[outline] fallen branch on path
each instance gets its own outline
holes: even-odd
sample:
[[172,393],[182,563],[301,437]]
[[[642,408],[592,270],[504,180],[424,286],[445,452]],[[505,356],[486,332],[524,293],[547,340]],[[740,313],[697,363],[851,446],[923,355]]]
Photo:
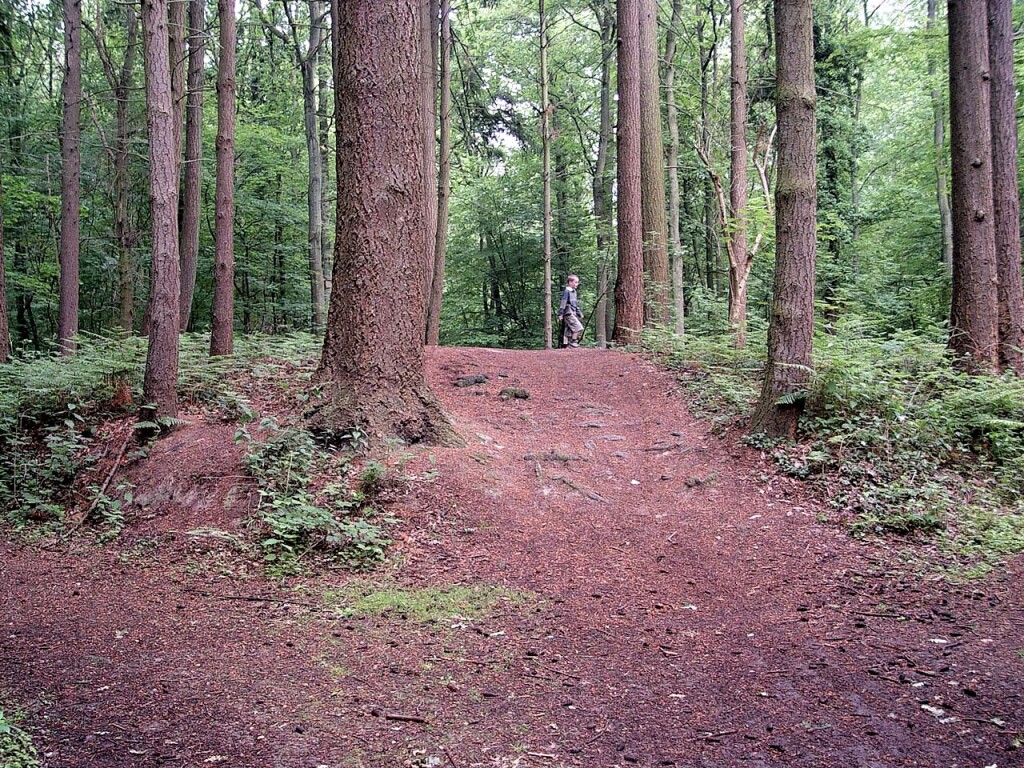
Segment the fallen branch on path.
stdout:
[[592,500],[598,501],[607,504],[607,500],[595,492],[578,484],[570,478],[562,475],[551,475],[551,479],[563,482],[571,488],[581,493]]

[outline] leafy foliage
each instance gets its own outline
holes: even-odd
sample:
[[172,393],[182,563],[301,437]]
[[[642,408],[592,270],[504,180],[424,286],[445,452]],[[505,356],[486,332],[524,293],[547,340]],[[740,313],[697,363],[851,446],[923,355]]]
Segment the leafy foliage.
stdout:
[[38,768],[40,764],[37,751],[33,745],[31,736],[19,727],[0,709],[0,764],[5,768]]

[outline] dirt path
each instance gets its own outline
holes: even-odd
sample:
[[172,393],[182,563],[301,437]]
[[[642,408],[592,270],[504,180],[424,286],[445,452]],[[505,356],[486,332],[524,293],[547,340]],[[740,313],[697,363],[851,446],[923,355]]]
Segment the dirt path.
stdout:
[[[797,483],[774,475],[755,450],[715,436],[691,417],[670,376],[631,355],[593,350],[535,352],[439,348],[428,359],[430,381],[469,443],[467,449],[419,451],[405,471],[437,479],[413,482],[391,510],[405,521],[392,567],[374,578],[408,589],[474,584],[480,597],[501,586],[504,595],[487,614],[422,623],[413,614],[355,615],[330,594],[354,580],[344,573],[271,584],[229,551],[183,532],[203,525],[232,531],[240,527],[247,497],[227,427],[189,426],[164,441],[138,472],[141,496],[154,502],[116,545],[63,552],[0,548],[0,695],[21,703],[51,768],[218,765],[251,767],[534,766],[1023,766],[1024,603],[1019,562],[1000,578],[959,588],[910,575],[894,558],[817,521],[817,510]],[[487,375],[485,384],[458,389],[451,382],[469,373]],[[502,401],[497,395],[506,386],[526,388],[530,399]],[[176,488],[173,475],[193,478]]]

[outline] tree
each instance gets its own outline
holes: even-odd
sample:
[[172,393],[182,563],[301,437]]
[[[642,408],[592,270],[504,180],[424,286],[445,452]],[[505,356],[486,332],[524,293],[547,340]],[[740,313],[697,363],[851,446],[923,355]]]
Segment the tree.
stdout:
[[[942,238],[942,262],[951,278],[953,266],[953,251],[952,228],[950,205],[947,183],[945,127],[946,112],[938,89],[934,87],[930,91],[933,114],[933,133],[936,199],[939,213]],[[937,0],[927,0],[927,30],[933,30],[936,22]],[[934,78],[937,67],[934,54],[929,50],[928,61],[928,73],[930,78]]]
[[63,115],[61,133],[61,227],[59,260],[60,268],[60,295],[58,341],[63,354],[69,354],[74,351],[79,319],[80,192],[81,163],[80,152],[80,122],[82,94],[81,43],[81,29],[82,25],[81,0],[63,0],[64,24],[65,72],[63,87]]
[[418,0],[340,0],[335,21],[338,31],[336,99],[338,212],[334,258],[333,285],[322,357],[314,380],[322,385],[322,398],[311,418],[314,427],[331,434],[346,434],[357,428],[376,442],[395,436],[410,442],[452,442],[458,439],[426,384],[424,372],[424,281],[409,277],[426,274],[425,238],[409,235],[424,232],[426,186],[423,179],[424,105],[418,76],[422,60]]
[[618,273],[615,291],[616,312],[614,338],[618,343],[629,344],[638,341],[643,322],[643,227],[641,193],[640,133],[641,129],[640,96],[639,13],[638,0],[620,0],[617,4],[618,42],[618,92],[619,96],[617,146],[618,198]]
[[665,199],[664,149],[662,136],[661,103],[659,87],[657,23],[658,0],[640,0],[638,18],[639,68],[641,126],[640,137],[641,194],[645,283],[648,292],[644,315],[647,321],[666,325],[670,318],[670,286]]
[[992,149],[989,59],[986,0],[948,0],[949,41],[953,240],[953,285],[949,344],[961,365],[971,372],[994,372],[998,359],[998,302],[992,182]]
[[451,0],[442,0],[440,8],[441,21],[440,38],[440,78],[438,194],[437,218],[431,287],[428,299],[426,337],[426,345],[437,345],[439,341],[441,305],[443,300],[451,184],[452,112],[451,51],[452,47]]
[[2,160],[0,160],[0,363],[8,363],[11,346],[11,341],[7,306],[5,264],[4,231],[3,206],[3,173]]
[[201,200],[202,126],[204,95],[205,15],[205,0],[189,0],[187,90],[185,120],[185,158],[180,249],[181,274],[180,321],[182,330],[186,330],[190,322],[198,261]]
[[731,0],[731,104],[730,127],[731,168],[730,177],[730,219],[727,240],[729,262],[729,323],[735,334],[735,344],[739,349],[745,346],[746,332],[747,282],[751,266],[747,245],[747,154],[746,133],[747,111],[747,77],[744,6],[743,0]]
[[146,81],[147,120],[150,152],[150,191],[152,210],[152,293],[149,305],[150,323],[148,351],[144,379],[144,396],[147,414],[158,418],[177,416],[177,397],[180,274],[178,255],[178,159],[172,98],[168,37],[168,0],[143,0],[142,11],[144,62]]
[[[424,133],[423,148],[424,181],[427,193],[424,199],[425,213],[423,236],[425,240],[424,298],[427,303],[432,292],[435,269],[435,255],[438,199],[437,195],[438,185],[436,134],[437,123],[436,112],[438,53],[438,28],[439,0],[420,0],[420,48],[421,60],[419,72],[424,119],[422,125]],[[428,320],[427,308],[425,304],[423,317],[425,338]]]
[[667,150],[667,161],[669,177],[668,224],[668,237],[671,265],[674,325],[676,334],[683,336],[685,332],[684,257],[681,240],[680,219],[679,151],[680,147],[678,113],[675,81],[676,75],[676,63],[677,31],[682,17],[682,0],[673,0],[671,17],[666,34],[663,85],[666,102],[666,120],[668,125],[669,143]]
[[751,422],[751,432],[763,432],[773,437],[794,437],[805,397],[805,387],[811,373],[815,272],[816,190],[815,91],[814,72],[812,0],[776,0],[774,14],[776,42],[776,106],[778,126],[778,151],[776,197],[776,262],[768,341],[768,354],[762,391]]
[[540,114],[540,128],[542,148],[542,211],[544,276],[543,280],[544,300],[544,349],[552,349],[552,270],[551,265],[552,253],[551,154],[550,122],[552,111],[548,94],[548,46],[547,17],[544,0],[539,0],[540,38],[540,91],[541,95]]
[[1024,376],[1024,294],[1022,290],[1018,179],[1017,159],[1018,151],[1013,53],[1012,3],[1008,0],[988,0],[989,53],[991,77],[991,110],[994,231],[997,262],[998,290],[998,336],[1000,365]]
[[210,349],[210,355],[227,355],[233,352],[234,287],[234,168],[236,65],[236,40],[234,3],[229,0],[218,0],[218,14],[220,26],[217,89],[218,101],[217,105],[218,125],[216,143],[216,210],[213,314]]
[[612,146],[611,70],[615,47],[615,12],[608,0],[596,0],[591,7],[598,21],[601,63],[600,72],[599,119],[597,153],[593,169],[592,191],[598,261],[597,272],[597,291],[598,299],[594,308],[596,345],[600,348],[606,348],[609,324],[608,309],[612,304],[607,299],[610,267],[610,253],[614,230],[614,213],[612,203],[612,176],[608,169]]

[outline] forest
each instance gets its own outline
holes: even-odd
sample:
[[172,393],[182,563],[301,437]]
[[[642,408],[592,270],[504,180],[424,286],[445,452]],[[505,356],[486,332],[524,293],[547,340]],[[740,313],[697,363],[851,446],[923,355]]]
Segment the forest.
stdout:
[[[870,764],[994,763],[1022,747],[1019,699],[1019,552],[1024,551],[1024,327],[1020,195],[1024,5],[1007,0],[527,0],[6,0],[0,4],[0,547],[13,566],[0,579],[12,596],[0,675],[0,762],[18,767],[162,764],[166,758],[248,765],[462,766],[734,764],[760,754],[794,765],[868,764],[843,741],[871,717]],[[152,624],[140,640],[182,665],[182,652],[202,653],[216,685],[139,673],[164,694],[121,693],[114,704],[66,687],[64,669],[99,683],[87,659],[114,659],[110,688],[127,688],[140,657],[118,646],[135,612]],[[910,692],[953,674],[938,652],[987,671],[989,687],[950,678],[951,697]],[[265,633],[290,640],[244,681],[250,639]],[[705,582],[729,605],[679,630]],[[284,746],[235,738],[255,722],[289,732]],[[571,277],[579,280],[580,349],[565,313]],[[755,686],[746,716],[722,703],[721,692]],[[210,620],[177,626],[176,613],[142,604],[140,596]],[[888,621],[899,622],[902,656],[891,660]],[[231,599],[260,610],[244,617],[219,610]],[[690,525],[689,556],[676,558],[677,533]],[[317,692],[306,705],[278,676]],[[676,685],[668,706],[644,698]],[[85,610],[68,596],[84,580]],[[182,632],[182,649],[158,638]],[[867,701],[854,715],[838,702]]]

